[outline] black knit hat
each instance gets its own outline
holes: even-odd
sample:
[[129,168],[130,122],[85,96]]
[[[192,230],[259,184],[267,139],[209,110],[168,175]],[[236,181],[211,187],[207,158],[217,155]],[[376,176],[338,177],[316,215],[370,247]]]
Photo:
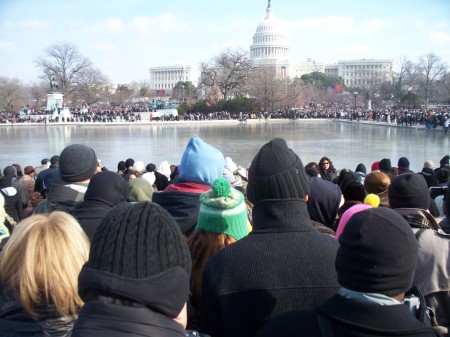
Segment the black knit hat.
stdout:
[[360,172],[364,174],[368,173],[367,172],[365,165],[363,163],[359,163],[356,168],[355,171],[356,172]]
[[366,193],[365,192],[364,187],[361,183],[357,182],[351,182],[344,186],[346,187],[342,190],[342,193],[345,200],[348,201],[352,200],[353,201],[357,201],[364,202],[364,198],[366,197]]
[[383,158],[379,163],[379,167],[380,171],[390,171],[391,169],[391,163],[390,159]]
[[249,169],[248,174],[247,197],[254,204],[260,200],[269,199],[303,198],[309,194],[309,183],[302,162],[292,149],[288,148],[286,141],[280,138],[275,138],[267,143],[262,147],[254,158]]
[[161,206],[148,202],[139,203],[124,203],[115,207],[102,219],[92,241],[89,259],[81,271],[79,278],[79,292],[82,299],[88,289],[97,289],[141,303],[170,317],[177,317],[187,300],[189,292],[189,276],[191,268],[191,256],[186,243],[175,220]]
[[354,214],[348,222],[342,234],[339,238],[340,246],[337,253],[335,264],[339,282],[344,287],[356,291],[383,294],[389,296],[394,296],[404,293],[412,286],[418,252],[417,241],[407,221],[396,212],[386,207],[380,207],[370,209]]
[[425,210],[429,209],[430,205],[430,197],[427,183],[422,175],[413,173],[408,173],[397,176],[389,186],[388,191],[389,204],[391,208],[417,208]]
[[59,160],[59,170],[61,179],[67,182],[79,182],[90,179],[95,173],[98,166],[98,163],[96,155],[93,149],[87,146],[80,144],[73,144],[68,146],[61,152]]

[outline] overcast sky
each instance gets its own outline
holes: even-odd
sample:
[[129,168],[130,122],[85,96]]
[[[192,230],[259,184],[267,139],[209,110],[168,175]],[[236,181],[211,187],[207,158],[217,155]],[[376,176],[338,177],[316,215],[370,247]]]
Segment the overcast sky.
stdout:
[[[227,1],[205,0],[107,0],[0,0],[0,76],[16,77],[26,83],[37,81],[39,70],[35,65],[36,58],[43,55],[46,48],[58,42],[70,42],[99,69],[114,83],[148,80],[150,66],[179,65],[196,65],[211,58],[227,48],[241,48],[248,50],[259,22],[264,18],[268,0],[231,0]],[[450,65],[450,0],[318,0],[313,1],[291,0],[272,0],[273,15],[282,21],[289,40],[291,61],[298,63],[312,57],[317,63],[335,63],[339,60],[350,59],[392,59],[395,64],[403,55],[415,62],[419,56],[434,52]]]

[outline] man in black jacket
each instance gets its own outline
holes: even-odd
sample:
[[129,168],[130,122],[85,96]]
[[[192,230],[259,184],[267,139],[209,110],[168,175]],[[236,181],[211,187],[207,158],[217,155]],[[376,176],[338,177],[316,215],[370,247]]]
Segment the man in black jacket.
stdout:
[[424,337],[439,336],[430,326],[426,326],[416,318],[404,300],[406,291],[412,286],[418,250],[417,240],[404,219],[394,211],[384,206],[359,212],[351,217],[339,239],[340,245],[336,258],[336,268],[341,287],[338,293],[317,307],[315,311],[309,310],[292,311],[279,316],[272,320],[258,332],[257,337],[281,336],[286,337],[302,336],[307,337],[355,337],[410,336]]
[[233,337],[253,336],[266,321],[283,312],[300,308],[313,308],[338,291],[338,283],[334,265],[338,242],[330,236],[319,232],[311,223],[306,204],[309,192],[309,183],[301,160],[287,145],[285,139],[273,139],[262,147],[251,163],[248,176],[247,197],[254,204],[253,213],[253,231],[246,237],[228,246],[212,257],[207,264],[203,276],[200,330],[214,337],[226,336]]

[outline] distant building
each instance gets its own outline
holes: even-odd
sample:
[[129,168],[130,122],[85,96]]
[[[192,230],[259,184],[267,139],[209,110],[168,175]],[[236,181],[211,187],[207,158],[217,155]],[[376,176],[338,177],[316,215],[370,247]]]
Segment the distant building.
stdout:
[[294,64],[291,65],[291,71],[290,73],[292,78],[301,78],[302,75],[309,74],[316,72],[319,72],[324,73],[325,71],[325,66],[324,64],[316,63],[313,59],[309,58],[308,58],[306,62]]
[[339,76],[344,80],[344,84],[349,87],[368,87],[372,85],[378,85],[387,82],[393,84],[393,72],[392,67],[393,65],[391,60],[381,59],[362,59],[360,60],[340,60],[337,64],[329,65],[325,65],[324,71],[326,75],[333,76]]
[[250,47],[250,58],[256,67],[266,67],[273,68],[277,77],[284,78],[291,77],[290,72],[289,49],[286,35],[283,31],[280,21],[273,17],[271,5],[269,0],[266,10],[266,16],[259,24],[253,37],[253,43]]
[[190,65],[181,66],[170,66],[150,67],[150,80],[149,84],[151,90],[172,90],[178,82],[183,81],[188,81],[192,82],[194,86],[198,85],[201,74],[201,69]]

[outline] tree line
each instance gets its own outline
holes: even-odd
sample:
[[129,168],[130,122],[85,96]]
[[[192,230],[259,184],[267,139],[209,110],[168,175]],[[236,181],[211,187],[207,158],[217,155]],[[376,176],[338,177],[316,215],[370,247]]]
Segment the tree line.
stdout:
[[[447,64],[436,55],[432,53],[423,56],[414,62],[404,57],[399,60],[397,72],[392,83],[380,81],[372,78],[362,87],[346,87],[341,77],[331,77],[316,71],[298,78],[282,78],[275,67],[257,66],[250,59],[247,51],[226,49],[209,60],[200,63],[201,79],[197,87],[188,81],[179,81],[171,92],[171,98],[181,103],[181,112],[195,109],[200,112],[227,106],[224,102],[234,99],[238,107],[227,107],[231,109],[239,109],[239,104],[243,104],[242,109],[252,102],[252,109],[274,110],[280,107],[286,108],[302,106],[309,102],[324,103],[338,101],[341,93],[334,90],[337,86],[350,93],[357,91],[359,96],[371,99],[376,105],[414,105],[436,103],[450,103],[450,75]],[[74,104],[85,103],[89,105],[104,101],[120,104],[129,99],[156,96],[155,91],[150,90],[149,83],[145,80],[119,85],[113,88],[108,77],[103,73],[71,43],[64,42],[55,44],[45,49],[43,55],[35,59],[35,64],[41,70],[37,81],[28,85],[15,78],[0,77],[0,112],[17,112],[20,106],[29,104],[31,108],[38,108],[45,105],[46,94],[55,88],[65,96],[65,101]]]

